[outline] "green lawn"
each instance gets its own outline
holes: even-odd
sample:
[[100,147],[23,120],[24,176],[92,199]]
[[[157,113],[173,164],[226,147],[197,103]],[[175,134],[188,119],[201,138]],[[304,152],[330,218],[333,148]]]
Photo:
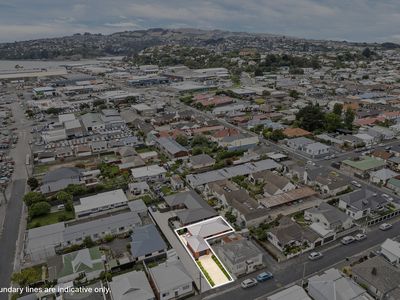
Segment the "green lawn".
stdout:
[[36,217],[29,221],[27,225],[28,229],[34,228],[57,223],[60,222],[60,216],[65,215],[65,220],[69,220],[74,219],[75,216],[73,212],[62,211],[58,211],[44,216]]
[[36,165],[38,166],[34,166],[34,168],[33,173],[36,174],[42,174],[47,172],[49,168],[49,166],[47,165]]

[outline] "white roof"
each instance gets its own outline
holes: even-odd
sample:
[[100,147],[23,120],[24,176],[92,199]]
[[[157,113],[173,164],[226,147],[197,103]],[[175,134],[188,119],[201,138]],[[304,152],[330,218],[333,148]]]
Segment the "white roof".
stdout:
[[135,178],[140,178],[150,176],[150,177],[160,175],[166,173],[166,171],[163,167],[156,165],[150,165],[152,166],[148,166],[137,168],[131,169],[132,176]]
[[381,248],[400,258],[400,243],[391,239],[386,239],[384,243],[381,246]]
[[93,209],[114,204],[120,204],[118,203],[129,202],[125,194],[121,188],[117,190],[110,191],[79,199],[81,204],[74,206],[76,213]]

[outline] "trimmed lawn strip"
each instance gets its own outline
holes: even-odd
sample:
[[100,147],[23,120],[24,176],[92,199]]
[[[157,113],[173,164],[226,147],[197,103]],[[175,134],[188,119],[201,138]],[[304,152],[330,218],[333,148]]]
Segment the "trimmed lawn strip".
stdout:
[[[55,212],[47,214],[47,215],[34,218],[28,222],[27,226],[29,230],[30,229],[37,227],[54,224],[60,222],[61,222],[59,218],[63,215],[65,216],[65,221],[70,220],[75,218],[74,213],[69,211],[58,211],[60,212]],[[41,226],[37,226],[35,225],[40,225]]]
[[220,269],[224,274],[227,278],[228,280],[232,280],[230,275],[225,269],[222,264],[219,260],[215,255],[212,255],[212,257],[213,261],[217,264]]
[[215,284],[206,270],[205,270],[200,261],[196,260],[196,262],[199,267],[203,273],[209,283],[212,287],[216,285]]

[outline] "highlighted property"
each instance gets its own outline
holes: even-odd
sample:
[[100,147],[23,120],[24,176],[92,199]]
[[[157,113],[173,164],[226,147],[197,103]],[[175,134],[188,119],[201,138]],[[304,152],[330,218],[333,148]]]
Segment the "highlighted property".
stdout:
[[212,289],[234,281],[232,276],[225,267],[213,250],[208,241],[234,232],[234,230],[224,218],[220,216],[203,221],[176,229],[175,232],[184,246],[195,262],[204,277]]

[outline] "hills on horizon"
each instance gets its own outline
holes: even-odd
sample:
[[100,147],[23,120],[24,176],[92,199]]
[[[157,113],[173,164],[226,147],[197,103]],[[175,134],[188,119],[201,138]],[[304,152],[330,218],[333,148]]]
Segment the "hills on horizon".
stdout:
[[101,56],[120,55],[131,56],[149,47],[167,45],[175,45],[191,47],[205,47],[211,50],[222,52],[247,48],[254,48],[260,50],[271,50],[280,45],[284,44],[295,50],[306,51],[311,49],[323,51],[328,51],[336,45],[342,47],[364,47],[368,46],[389,49],[400,48],[400,45],[393,43],[366,43],[342,41],[320,40],[307,39],[273,34],[263,33],[234,32],[216,29],[211,30],[188,28],[167,29],[161,28],[152,28],[145,30],[126,31],[106,34],[79,33],[69,36],[2,43],[0,43],[0,59],[70,59],[91,58]]

